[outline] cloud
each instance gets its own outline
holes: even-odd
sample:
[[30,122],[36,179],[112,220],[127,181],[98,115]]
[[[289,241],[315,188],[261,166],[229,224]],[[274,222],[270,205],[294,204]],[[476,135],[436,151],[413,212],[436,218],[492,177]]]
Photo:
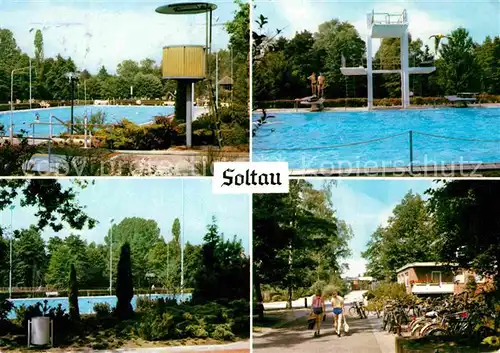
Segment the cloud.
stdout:
[[362,259],[351,259],[347,261],[346,261],[349,266],[349,270],[342,274],[342,277],[356,277],[364,275],[364,274],[366,270],[366,260]]
[[[311,0],[290,0],[288,1],[278,1],[274,2],[274,13],[267,13],[270,19],[270,23],[273,23],[273,18],[279,16],[289,25],[284,32],[289,39],[294,36],[296,32],[307,30],[311,32],[316,32],[319,24],[332,19],[337,18],[341,20],[350,22],[357,30],[363,40],[366,41],[366,37],[368,32],[366,19],[367,13],[375,9],[376,12],[401,13],[405,9],[407,9],[409,20],[409,29],[414,39],[419,38],[432,49],[434,45],[432,40],[428,40],[430,35],[438,33],[448,33],[460,25],[449,18],[445,19],[437,15],[433,15],[418,8],[418,4],[409,3],[403,0],[387,2],[367,2],[363,4],[357,3],[355,14],[353,8],[345,3],[334,3],[325,1]],[[374,53],[380,48],[380,39],[373,39],[373,51]]]
[[[149,57],[160,61],[163,45],[196,44],[205,45],[205,15],[187,16],[171,16],[156,14],[151,6],[142,7],[134,10],[113,11],[100,9],[96,7],[79,8],[62,4],[32,3],[28,10],[14,10],[0,14],[0,22],[4,28],[8,28],[13,31],[19,46],[28,54],[33,55],[33,44],[34,32],[28,33],[31,28],[43,29],[45,56],[50,57],[60,54],[66,57],[71,56],[79,68],[86,68],[95,73],[101,65],[105,65],[109,72],[114,72],[118,63],[126,59],[140,60]],[[222,26],[213,26],[214,48],[226,45],[228,38]]]

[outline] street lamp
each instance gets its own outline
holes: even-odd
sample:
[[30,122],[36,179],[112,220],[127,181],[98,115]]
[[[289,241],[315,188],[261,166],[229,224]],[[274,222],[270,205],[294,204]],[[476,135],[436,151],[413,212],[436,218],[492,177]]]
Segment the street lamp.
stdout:
[[13,140],[13,112],[14,108],[13,97],[13,83],[14,73],[17,71],[28,69],[30,70],[30,93],[31,91],[31,59],[30,61],[30,65],[26,67],[13,69],[11,72],[11,105],[10,124],[10,128],[9,126],[10,132],[10,141],[12,144]]
[[110,257],[109,261],[110,265],[109,272],[109,294],[112,295],[112,245],[113,237],[112,239],[113,231],[113,224],[114,220],[112,217],[110,220],[111,227],[110,230]]
[[71,84],[71,118],[70,135],[73,135],[74,117],[74,100],[75,86],[75,82],[77,82],[79,78],[79,74],[74,72],[70,72],[65,74],[65,75],[69,80]]
[[10,205],[9,210],[10,208],[11,213],[10,224],[10,257],[9,264],[10,262],[9,271],[9,299],[12,299],[12,253],[13,233],[13,211],[15,207],[14,205]]
[[184,231],[185,227],[184,216],[184,179],[181,179],[182,185],[182,215],[181,236],[181,288],[181,300],[183,299],[184,289]]

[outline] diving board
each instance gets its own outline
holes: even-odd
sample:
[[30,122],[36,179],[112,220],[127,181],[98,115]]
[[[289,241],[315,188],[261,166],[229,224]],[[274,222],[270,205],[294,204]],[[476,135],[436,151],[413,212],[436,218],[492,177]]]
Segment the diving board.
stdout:
[[304,105],[308,105],[311,107],[311,111],[313,112],[316,111],[320,111],[324,109],[324,99],[322,98],[314,100],[306,100],[304,99],[300,100],[300,104]]
[[[362,76],[367,75],[368,71],[365,67],[345,67],[341,69],[341,73],[347,76]],[[407,69],[409,74],[429,74],[435,71],[437,67],[411,67]],[[377,70],[372,70],[372,74],[401,74],[402,70],[400,69],[388,70],[390,69],[381,69]]]

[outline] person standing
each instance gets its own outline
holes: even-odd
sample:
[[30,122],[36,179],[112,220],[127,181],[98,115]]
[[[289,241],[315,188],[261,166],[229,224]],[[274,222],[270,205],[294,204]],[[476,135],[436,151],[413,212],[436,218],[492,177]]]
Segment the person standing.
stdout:
[[307,79],[311,81],[311,85],[312,95],[315,96],[317,92],[316,93],[317,88],[315,87],[317,86],[316,75],[314,71]]
[[324,97],[323,96],[324,92],[324,88],[325,78],[322,74],[321,72],[320,75],[318,77],[318,94],[317,92],[318,98]]
[[322,296],[322,292],[319,288],[316,292],[316,294],[313,299],[312,303],[312,307],[313,313],[315,316],[315,328],[314,337],[318,337],[320,334],[320,329],[322,318],[325,313],[325,304],[324,299]]
[[333,309],[333,327],[339,337],[341,336],[341,328],[344,312],[344,298],[343,298],[339,295],[337,291],[335,291],[332,297],[331,302]]

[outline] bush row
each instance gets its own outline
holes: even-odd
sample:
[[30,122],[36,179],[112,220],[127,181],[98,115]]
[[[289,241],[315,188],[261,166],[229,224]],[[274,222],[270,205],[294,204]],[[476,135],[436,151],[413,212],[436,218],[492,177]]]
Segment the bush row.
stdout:
[[[325,107],[363,107],[367,106],[367,98],[339,98],[337,99],[327,99],[323,102]],[[256,109],[268,109],[272,108],[279,109],[292,109],[298,106],[303,108],[304,106],[294,100],[277,100],[273,101],[263,101],[255,103]],[[412,97],[410,103],[414,105],[450,105],[451,103],[444,97]],[[401,98],[384,98],[382,99],[374,99],[374,106],[397,106],[401,105]],[[500,103],[500,96],[492,95],[479,95],[477,102],[482,104],[489,103]]]
[[212,338],[217,340],[228,341],[232,340],[237,336],[247,336],[250,330],[249,315],[249,302],[242,300],[234,301],[225,306],[220,304],[212,303],[201,305],[194,305],[185,303],[179,304],[174,300],[163,299],[151,300],[142,297],[137,303],[137,310],[142,316],[136,327],[137,333],[143,339],[152,341],[187,338]]

